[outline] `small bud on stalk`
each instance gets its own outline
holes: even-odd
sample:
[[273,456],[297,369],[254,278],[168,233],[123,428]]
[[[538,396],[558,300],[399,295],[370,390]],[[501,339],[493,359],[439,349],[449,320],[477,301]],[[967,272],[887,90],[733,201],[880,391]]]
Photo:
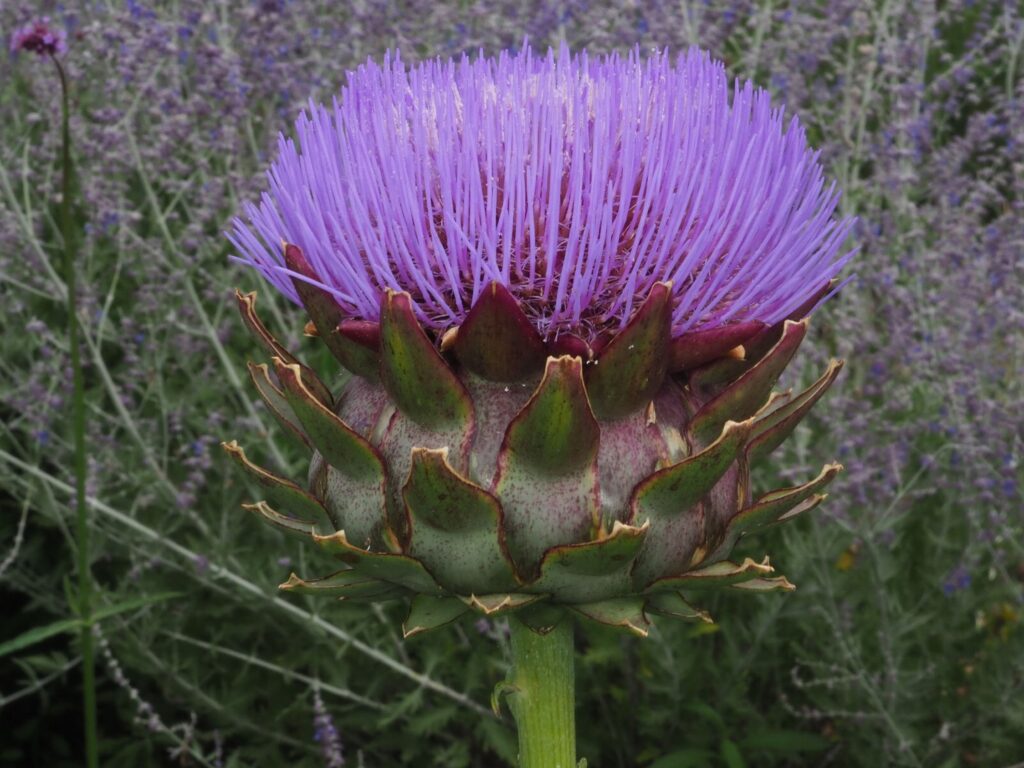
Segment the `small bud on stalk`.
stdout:
[[87,768],[97,768],[99,764],[99,737],[97,713],[93,627],[94,589],[91,571],[89,512],[86,501],[87,454],[86,437],[86,400],[78,312],[77,247],[82,226],[73,219],[74,165],[72,158],[70,122],[71,104],[68,76],[58,55],[66,52],[66,32],[51,25],[49,17],[42,17],[16,30],[11,37],[10,50],[12,54],[28,52],[51,59],[60,85],[61,105],[61,187],[56,200],[57,222],[60,233],[63,267],[63,291],[67,315],[68,346],[72,375],[72,394],[70,428],[73,458],[75,509],[75,534],[77,577],[76,614],[80,624],[78,642],[81,658],[84,741],[83,761]]
[[66,50],[66,35],[65,31],[52,26],[49,17],[42,17],[19,28],[11,35],[10,52],[17,53],[23,51],[35,53],[42,56],[63,54]]

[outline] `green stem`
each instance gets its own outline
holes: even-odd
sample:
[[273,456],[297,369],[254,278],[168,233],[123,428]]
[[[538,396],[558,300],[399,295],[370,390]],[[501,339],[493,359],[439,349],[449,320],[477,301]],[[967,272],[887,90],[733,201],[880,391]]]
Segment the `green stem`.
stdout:
[[539,635],[513,616],[510,621],[513,668],[511,682],[513,690],[509,696],[509,704],[518,726],[520,768],[576,768],[574,694],[574,654],[572,621],[566,618],[547,634]]
[[73,383],[72,427],[74,460],[77,562],[78,578],[78,613],[83,622],[80,637],[82,665],[86,765],[90,768],[99,768],[98,752],[95,669],[92,627],[92,583],[90,567],[89,526],[86,497],[85,399],[77,311],[76,248],[77,239],[72,220],[72,168],[69,120],[70,110],[69,89],[65,71],[58,59],[51,56],[60,80],[62,95],[62,150],[61,159],[62,179],[59,221],[63,242],[64,257],[63,262],[67,302],[68,332]]

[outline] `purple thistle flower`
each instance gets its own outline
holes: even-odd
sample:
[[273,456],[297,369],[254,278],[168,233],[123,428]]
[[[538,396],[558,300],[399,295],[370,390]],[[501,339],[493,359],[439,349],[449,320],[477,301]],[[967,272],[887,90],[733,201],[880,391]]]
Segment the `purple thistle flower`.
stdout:
[[261,202],[245,208],[250,223],[235,218],[230,238],[246,262],[294,301],[298,301],[291,278],[307,279],[285,268],[280,242],[298,244],[328,292],[352,318],[376,320],[384,289],[409,291],[421,322],[439,331],[461,322],[492,280],[507,286],[542,333],[551,338],[566,330],[589,335],[622,327],[656,282],[673,281],[675,334],[744,321],[779,322],[811,300],[841,269],[853,253],[839,254],[853,222],[833,218],[840,193],[824,180],[817,153],[810,150],[802,126],[771,105],[768,93],[747,82],[730,84],[723,65],[695,48],[673,62],[667,53],[575,57],[564,48],[541,57],[530,50],[488,58],[429,61],[408,69],[397,55],[359,66],[330,108],[312,103],[296,122],[297,142],[282,136]]
[[55,55],[64,53],[66,49],[66,32],[52,26],[49,17],[42,17],[25,25],[18,29],[11,35],[10,52],[15,53],[23,51],[33,52],[39,55]]

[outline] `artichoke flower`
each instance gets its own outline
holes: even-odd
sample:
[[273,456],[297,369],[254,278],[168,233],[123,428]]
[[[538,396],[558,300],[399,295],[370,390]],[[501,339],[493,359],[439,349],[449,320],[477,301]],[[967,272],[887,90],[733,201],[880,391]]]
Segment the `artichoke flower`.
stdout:
[[325,344],[341,367],[317,374],[281,345],[256,314],[256,294],[236,294],[244,322],[265,350],[270,364],[249,364],[253,382],[273,416],[312,452],[306,487],[253,464],[234,441],[224,447],[258,483],[266,497],[246,506],[273,525],[307,539],[340,562],[338,571],[315,579],[292,574],[281,588],[351,600],[407,599],[406,636],[433,629],[474,611],[490,616],[508,612],[539,634],[551,630],[569,612],[644,635],[652,615],[710,621],[690,600],[707,589],[784,590],[793,586],[765,560],[729,560],[738,539],[815,508],[840,467],[831,463],[803,484],[755,495],[750,468],[770,455],[833,383],[842,365],[836,360],[804,392],[771,391],[808,331],[808,315],[831,293],[850,254],[840,252],[852,222],[835,217],[838,200],[796,119],[786,123],[765,92],[747,83],[730,84],[723,66],[696,49],[674,60],[664,53],[588,57],[563,50],[542,56],[530,52],[405,66],[397,55],[356,69],[332,107],[312,103],[296,124],[297,141],[281,138],[266,192],[229,233],[239,257],[308,313],[307,334]]

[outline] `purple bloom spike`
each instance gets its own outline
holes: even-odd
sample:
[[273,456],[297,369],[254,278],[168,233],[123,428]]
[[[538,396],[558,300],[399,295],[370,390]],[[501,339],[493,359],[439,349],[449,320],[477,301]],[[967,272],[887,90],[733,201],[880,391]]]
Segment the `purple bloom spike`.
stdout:
[[235,218],[230,236],[242,258],[291,299],[298,301],[279,243],[295,242],[347,315],[376,321],[384,289],[410,292],[420,321],[438,331],[460,323],[492,280],[508,287],[539,331],[549,339],[567,331],[591,339],[603,330],[621,328],[659,280],[673,282],[673,335],[740,322],[779,323],[838,273],[853,253],[839,254],[853,220],[835,220],[839,191],[825,182],[819,161],[796,118],[786,124],[766,92],[747,82],[730,85],[723,65],[696,48],[673,61],[667,53],[573,57],[566,48],[539,57],[530,50],[491,58],[429,61],[407,68],[398,55],[358,67],[331,107],[314,104],[296,122],[296,140],[280,137],[278,158],[268,173],[269,191],[245,209],[250,223]]

